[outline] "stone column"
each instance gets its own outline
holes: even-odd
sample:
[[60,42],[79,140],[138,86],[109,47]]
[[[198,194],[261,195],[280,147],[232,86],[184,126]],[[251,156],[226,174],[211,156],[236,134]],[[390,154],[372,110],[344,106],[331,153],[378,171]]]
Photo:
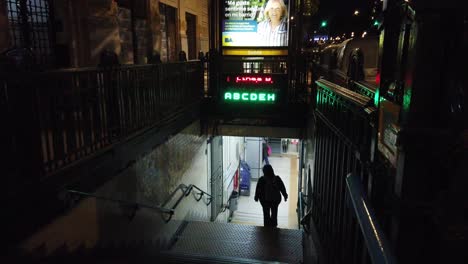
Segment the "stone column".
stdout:
[[209,26],[210,26],[208,22],[209,20],[208,8],[209,4],[207,0],[206,0],[202,2],[202,6],[200,12],[199,19],[197,19],[197,48],[205,53],[209,51]]
[[148,46],[147,44],[149,54],[161,54],[161,41],[162,37],[161,32],[161,21],[159,7],[159,0],[149,0],[148,17]]
[[[112,0],[94,0],[88,2],[89,10],[88,19],[90,50],[90,61],[92,65],[97,65],[99,62],[100,54],[103,50],[108,49],[115,52],[120,56],[121,52],[121,41],[119,31],[119,9],[117,3]],[[133,61],[133,51],[127,51],[131,53],[131,58]]]

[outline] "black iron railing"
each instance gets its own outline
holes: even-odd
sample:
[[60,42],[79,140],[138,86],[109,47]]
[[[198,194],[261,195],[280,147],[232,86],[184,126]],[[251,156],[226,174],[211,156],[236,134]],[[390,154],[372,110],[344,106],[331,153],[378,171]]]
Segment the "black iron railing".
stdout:
[[337,85],[328,81],[321,79],[316,81],[317,87],[316,107],[314,112],[315,116],[315,157],[311,212],[314,223],[323,249],[324,258],[331,263],[365,263],[370,259],[368,251],[353,212],[349,207],[349,198],[346,193],[346,175],[353,173],[359,176],[361,185],[369,188],[364,188],[366,196],[372,192],[372,174],[369,169],[371,165],[376,134],[375,126],[376,110],[372,105],[373,99]]
[[[68,195],[66,198],[68,203],[75,203],[79,197],[91,197],[96,199],[103,200],[111,202],[116,203],[128,209],[124,212],[126,212],[126,216],[133,220],[138,210],[142,208],[150,209],[160,214],[162,218],[166,223],[170,221],[175,212],[177,207],[184,198],[189,196],[193,192],[193,196],[198,203],[205,196],[204,203],[208,206],[211,202],[211,195],[201,189],[195,185],[191,184],[190,185],[180,184],[169,196],[163,204],[159,205],[149,205],[141,203],[129,201],[107,197],[90,193],[73,190],[66,190]],[[168,207],[168,205],[175,199],[175,203]],[[176,193],[180,193],[178,197],[176,197]]]
[[301,191],[300,191],[298,195],[298,206],[297,210],[298,220],[298,224],[299,228],[305,229],[303,230],[308,233],[310,230],[310,224],[311,210],[309,209],[306,213],[304,209],[309,208],[309,206],[306,201],[307,196]]
[[354,214],[359,224],[360,230],[364,239],[370,259],[371,259],[372,263],[386,263],[391,264],[396,262],[395,258],[391,250],[387,239],[379,223],[372,207],[368,201],[361,185],[360,177],[352,174],[349,174],[346,178],[347,194],[350,198]]
[[[191,184],[187,186],[183,184],[180,184],[169,196],[164,203],[162,203],[163,208],[164,207],[169,207],[168,205],[173,201],[174,201],[175,195],[180,191],[180,195],[170,207],[173,212],[184,198],[190,195],[193,190],[197,190],[198,192],[194,194],[194,197],[198,203],[205,195],[207,197],[204,201],[207,206],[211,203],[212,199],[212,196],[195,185]],[[164,219],[167,222],[171,220],[172,214],[169,217]]]
[[374,98],[376,91],[377,88],[370,84],[369,83],[361,82],[350,81],[349,85],[352,90],[360,94],[370,98]]
[[[199,61],[192,62],[159,64],[155,65],[137,65],[106,68],[85,68],[40,72],[26,72],[0,76],[1,106],[9,116],[3,117],[2,121],[27,117],[28,126],[21,126],[22,129],[27,128],[34,132],[30,133],[39,146],[36,151],[37,159],[41,161],[37,171],[44,177],[70,164],[100,151],[114,143],[120,141],[155,125],[177,111],[200,100],[203,93],[203,67]],[[24,140],[12,132],[13,142]],[[19,130],[15,126],[12,131]]]
[[332,129],[334,133],[339,135],[347,144],[363,154],[369,155],[371,139],[374,130],[373,125],[375,117],[376,109],[372,104],[372,99],[368,97],[361,95],[323,79],[319,79],[316,83],[318,86],[316,108],[315,114]]

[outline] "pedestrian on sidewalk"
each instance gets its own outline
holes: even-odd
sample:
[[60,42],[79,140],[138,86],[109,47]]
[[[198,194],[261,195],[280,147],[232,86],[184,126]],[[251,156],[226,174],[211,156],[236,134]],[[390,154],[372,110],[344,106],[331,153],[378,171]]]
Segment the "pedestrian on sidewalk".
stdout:
[[287,152],[288,142],[287,144],[287,139],[282,139],[282,149],[283,153],[286,153]]
[[262,144],[262,161],[267,165],[269,164],[269,160],[268,157],[270,156],[271,152],[271,148],[268,143],[266,139],[263,139]]
[[254,200],[258,203],[259,199],[263,209],[264,223],[264,227],[277,227],[277,221],[278,207],[281,201],[281,194],[283,195],[285,203],[287,201],[288,197],[285,186],[283,182],[280,177],[274,174],[274,171],[271,165],[268,164],[263,167],[263,176],[259,178],[256,188]]

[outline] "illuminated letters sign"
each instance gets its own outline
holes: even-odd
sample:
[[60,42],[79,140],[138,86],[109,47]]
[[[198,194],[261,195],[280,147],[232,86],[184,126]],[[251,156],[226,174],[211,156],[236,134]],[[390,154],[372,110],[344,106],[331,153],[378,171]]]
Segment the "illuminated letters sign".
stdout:
[[[235,83],[242,84],[242,83],[249,84],[272,84],[274,83],[272,77],[270,76],[234,76],[233,78],[235,81]],[[230,83],[231,81],[231,77],[229,76],[226,77],[226,82]]]
[[275,92],[257,92],[237,91],[228,91],[224,93],[224,101],[228,102],[232,101],[233,102],[247,102],[268,103],[272,103],[276,102],[277,97]]
[[220,102],[245,105],[250,104],[277,105],[282,99],[281,92],[281,88],[284,87],[288,76],[284,74],[273,74],[269,73],[265,74],[261,73],[235,73],[233,74],[227,74],[221,77],[221,92],[219,95]]

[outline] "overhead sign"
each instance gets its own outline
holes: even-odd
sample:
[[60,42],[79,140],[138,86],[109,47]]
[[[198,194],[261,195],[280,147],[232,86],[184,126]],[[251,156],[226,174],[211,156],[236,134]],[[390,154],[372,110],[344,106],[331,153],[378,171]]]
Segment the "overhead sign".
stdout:
[[288,0],[225,0],[223,5],[222,34],[222,47],[288,47],[288,29],[289,13]]
[[[274,82],[272,76],[267,76],[269,75],[264,76],[246,75],[238,75],[232,77],[232,82],[234,82],[238,84],[243,84],[247,83],[254,84],[273,84]],[[226,79],[227,83],[231,82],[231,76],[227,76]]]
[[258,56],[287,56],[288,54],[288,50],[286,49],[281,49],[261,48],[231,48],[227,49],[223,49],[222,53],[223,55],[248,56],[253,56],[251,55]]
[[228,91],[224,93],[224,101],[252,102],[263,103],[273,103],[276,101],[277,97],[276,92],[256,92],[236,91]]
[[283,74],[253,74],[242,73],[238,74],[226,74],[222,79],[221,91],[220,98],[223,102],[267,104],[276,104],[280,100],[281,88],[285,86],[287,75]]

